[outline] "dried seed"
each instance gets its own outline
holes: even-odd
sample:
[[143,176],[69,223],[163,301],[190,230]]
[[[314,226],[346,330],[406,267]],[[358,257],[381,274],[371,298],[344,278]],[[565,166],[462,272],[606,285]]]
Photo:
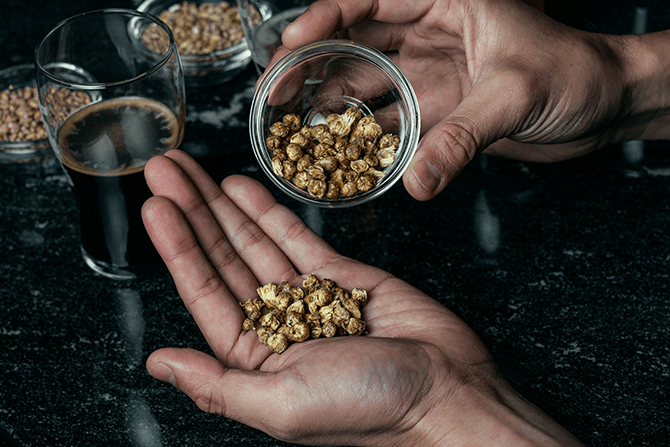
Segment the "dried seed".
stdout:
[[[301,287],[294,287],[285,281],[278,284],[270,283],[257,289],[260,299],[256,298],[241,304],[246,315],[253,315],[266,309],[270,311],[255,319],[247,317],[242,324],[243,330],[256,330],[259,342],[266,345],[276,353],[282,353],[290,344],[323,337],[329,338],[339,334],[344,335],[361,335],[365,333],[366,324],[362,317],[360,309],[367,300],[367,292],[361,289],[354,289],[350,292],[337,286],[331,279],[318,280],[314,274],[310,274],[303,282]],[[290,298],[294,301],[288,306],[284,308],[283,303]],[[259,327],[255,329],[257,320]]]
[[[35,86],[27,86],[16,88],[10,87],[0,93],[0,141],[9,141],[13,142],[26,141],[33,141],[48,138],[40,111],[38,93]],[[49,121],[53,125],[61,122],[75,110],[90,102],[90,97],[82,92],[73,92],[63,88],[54,88],[47,90],[44,99],[45,104],[50,111]]]
[[[207,2],[198,4],[185,1],[159,13],[159,18],[168,25],[172,32],[179,53],[185,55],[194,55],[205,54],[231,47],[242,41],[244,37],[241,20],[238,8],[226,2]],[[155,24],[146,29],[142,36],[144,45],[149,49],[164,53],[166,45],[163,35]],[[256,23],[260,21],[260,15],[256,14],[251,20]]]
[[[390,166],[395,160],[395,151],[399,146],[400,138],[392,134],[382,134],[382,129],[375,121],[373,116],[362,116],[361,110],[355,107],[349,107],[341,114],[332,114],[327,117],[327,123],[313,126],[304,125],[300,128],[301,118],[296,114],[288,114],[270,126],[270,135],[266,140],[266,146],[272,154],[272,163],[275,174],[286,179],[291,179],[295,186],[306,191],[313,197],[333,199],[352,196],[359,192],[364,192],[374,188],[385,172],[371,168]],[[296,173],[284,163],[280,165],[277,159],[283,162],[287,158],[295,162]]]

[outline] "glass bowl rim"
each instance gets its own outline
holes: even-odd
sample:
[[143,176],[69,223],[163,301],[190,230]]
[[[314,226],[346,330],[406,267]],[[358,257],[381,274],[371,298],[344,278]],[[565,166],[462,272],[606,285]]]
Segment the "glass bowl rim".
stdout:
[[[292,198],[303,203],[323,208],[344,208],[362,204],[378,197],[389,190],[404,174],[416,151],[420,136],[420,112],[418,100],[410,82],[400,68],[389,58],[378,50],[366,44],[344,39],[335,39],[315,42],[293,50],[282,57],[259,78],[257,88],[251,103],[249,129],[252,149],[263,171],[278,188]],[[334,199],[312,197],[303,191],[299,192],[290,186],[288,181],[278,177],[273,171],[269,152],[265,146],[264,135],[266,131],[262,126],[261,120],[251,119],[263,112],[267,102],[267,98],[275,82],[286,69],[315,56],[340,53],[344,56],[354,56],[375,66],[388,75],[392,83],[396,84],[401,94],[403,109],[407,110],[407,123],[406,136],[401,142],[402,151],[400,160],[396,160],[391,171],[387,172],[382,182],[368,191],[356,194],[350,197]]]
[[[245,51],[248,47],[248,43],[244,37],[237,44],[218,50],[211,52],[199,54],[187,54],[179,53],[182,64],[195,65],[220,62],[221,59],[229,55],[231,55]],[[146,10],[151,6],[158,4],[161,0],[144,0],[137,8],[137,10],[155,16],[159,21],[158,14]],[[175,5],[180,4],[180,0],[167,0],[166,3],[172,2],[171,5]],[[205,3],[216,3],[216,1],[201,0]],[[194,2],[198,0],[190,0]]]

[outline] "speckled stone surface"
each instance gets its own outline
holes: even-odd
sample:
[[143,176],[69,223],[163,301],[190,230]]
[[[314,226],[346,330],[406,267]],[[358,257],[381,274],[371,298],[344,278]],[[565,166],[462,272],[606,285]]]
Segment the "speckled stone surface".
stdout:
[[[342,211],[308,209],[275,192],[277,197],[298,213],[340,252],[387,270],[429,293],[465,320],[480,335],[515,388],[590,446],[667,446],[670,433],[670,144],[660,142],[612,147],[582,159],[551,165],[538,165],[481,157],[442,195],[429,203],[414,202],[400,185],[373,203]],[[172,386],[153,380],[143,367],[147,355],[159,347],[176,346],[209,350],[166,274],[135,282],[115,282],[94,275],[79,256],[77,209],[65,178],[53,158],[37,163],[0,165],[0,445],[42,446],[287,446],[258,431],[222,417],[205,414]],[[187,129],[183,148],[197,157],[217,180],[231,173],[245,173],[268,184],[251,153],[246,125],[256,73],[251,68],[225,86],[188,90]],[[133,6],[132,2],[37,1],[4,0],[0,6],[0,68],[31,61],[33,45],[52,25],[71,14],[104,6]],[[547,1],[548,11],[571,25],[607,32],[627,32],[636,4],[629,2],[588,2],[565,2],[567,10]],[[669,24],[666,2],[639,2],[649,10],[649,25]]]

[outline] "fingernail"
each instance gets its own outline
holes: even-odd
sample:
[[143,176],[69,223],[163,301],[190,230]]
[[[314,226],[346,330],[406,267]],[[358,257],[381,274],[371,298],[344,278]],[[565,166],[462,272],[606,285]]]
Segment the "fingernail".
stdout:
[[292,31],[295,26],[295,22],[299,20],[301,16],[297,16],[299,17],[297,18],[286,26],[282,32],[282,36],[285,32],[287,36],[293,33],[293,31]]
[[426,160],[419,160],[414,166],[413,168],[417,181],[431,194],[435,192],[441,184],[442,180],[442,174],[433,164]]
[[169,367],[162,363],[158,363],[153,366],[149,372],[150,375],[160,381],[168,382],[174,386],[176,382],[176,380],[172,371]]

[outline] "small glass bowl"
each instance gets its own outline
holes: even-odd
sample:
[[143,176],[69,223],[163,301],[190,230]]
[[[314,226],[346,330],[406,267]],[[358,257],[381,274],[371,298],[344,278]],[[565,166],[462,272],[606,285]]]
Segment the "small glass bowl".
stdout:
[[[415,153],[420,137],[420,114],[418,101],[411,85],[403,73],[387,56],[375,49],[360,43],[344,40],[330,40],[315,43],[299,48],[285,55],[261,77],[251,105],[250,120],[250,138],[253,151],[263,170],[279,189],[297,201],[325,208],[342,208],[362,204],[378,197],[390,189],[403,175]],[[381,169],[385,173],[372,189],[346,197],[330,199],[325,196],[318,198],[299,188],[290,181],[275,174],[272,164],[272,154],[265,144],[270,132],[270,126],[288,113],[296,113],[301,117],[303,125],[325,124],[327,116],[332,113],[341,113],[350,106],[358,107],[364,116],[372,115],[385,134],[391,133],[399,136],[400,142],[393,164]]]
[[[48,139],[46,138],[37,140],[13,141],[0,140],[0,162],[26,162],[37,161],[53,155]],[[0,91],[19,89],[28,86],[36,87],[35,74],[35,68],[33,64],[24,64],[11,67],[0,71]]]
[[[251,59],[251,53],[245,37],[239,43],[221,50],[203,54],[180,54],[186,85],[196,87],[214,85],[224,83],[234,78],[247,67]],[[136,8],[141,12],[146,12],[157,17],[164,11],[179,7],[183,2],[179,0],[146,0]],[[199,5],[203,3],[220,3],[215,0],[186,0],[190,3]]]

